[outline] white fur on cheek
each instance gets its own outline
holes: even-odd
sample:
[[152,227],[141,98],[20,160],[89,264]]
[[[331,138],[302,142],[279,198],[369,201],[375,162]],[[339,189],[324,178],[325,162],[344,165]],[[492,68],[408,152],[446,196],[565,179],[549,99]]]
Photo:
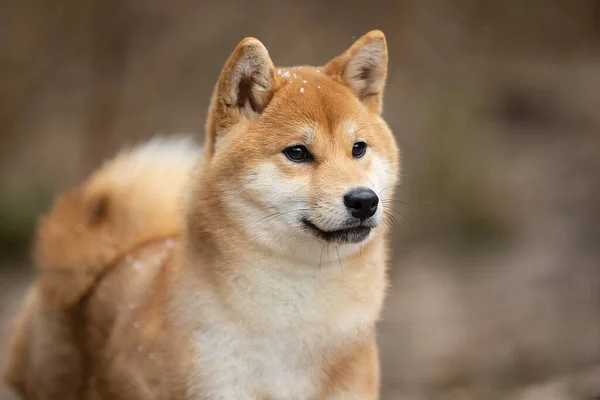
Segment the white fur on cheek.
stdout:
[[378,195],[382,199],[390,198],[393,192],[393,188],[397,183],[397,175],[392,171],[393,167],[376,154],[372,154],[372,165],[370,170],[368,173],[369,180],[373,186],[372,190],[374,190]]
[[298,243],[294,237],[299,232],[300,220],[311,213],[311,207],[306,202],[309,188],[308,178],[304,178],[301,174],[291,179],[283,174],[274,162],[268,161],[263,163],[249,173],[248,182],[241,193],[227,202],[232,211],[252,237],[267,247],[284,249]]
[[394,189],[398,179],[396,173],[391,170],[392,166],[382,158],[376,154],[372,154],[371,169],[366,173],[372,186],[372,190],[378,195],[380,201],[378,209],[375,217],[380,224],[383,219],[383,216],[385,204],[383,204],[384,200],[389,199],[393,197]]

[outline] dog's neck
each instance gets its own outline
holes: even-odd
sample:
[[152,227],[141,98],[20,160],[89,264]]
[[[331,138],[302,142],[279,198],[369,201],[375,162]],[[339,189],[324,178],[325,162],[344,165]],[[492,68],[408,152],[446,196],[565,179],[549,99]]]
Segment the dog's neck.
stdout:
[[222,312],[257,330],[266,329],[294,329],[307,323],[328,324],[335,315],[344,315],[349,312],[361,314],[360,325],[372,325],[380,309],[383,297],[380,284],[385,280],[385,266],[384,242],[381,237],[374,237],[357,252],[349,256],[338,258],[340,253],[332,246],[318,256],[319,262],[300,261],[277,252],[258,247],[246,237],[241,238],[225,230],[217,232],[202,231],[184,237],[179,284],[188,288],[184,292],[193,293],[194,304],[187,304],[191,319],[200,317],[205,308],[221,308]]

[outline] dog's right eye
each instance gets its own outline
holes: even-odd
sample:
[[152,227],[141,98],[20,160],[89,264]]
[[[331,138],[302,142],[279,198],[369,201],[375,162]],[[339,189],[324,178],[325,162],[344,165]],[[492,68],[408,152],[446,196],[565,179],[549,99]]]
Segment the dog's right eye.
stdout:
[[312,155],[305,146],[297,145],[286,148],[283,152],[290,161],[297,162],[305,162],[312,161],[313,159]]

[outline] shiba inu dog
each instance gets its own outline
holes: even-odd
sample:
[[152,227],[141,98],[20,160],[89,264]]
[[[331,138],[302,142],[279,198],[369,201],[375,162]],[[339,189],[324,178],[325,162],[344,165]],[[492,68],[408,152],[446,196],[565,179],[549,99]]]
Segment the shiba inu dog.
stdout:
[[324,67],[275,68],[264,45],[253,37],[241,41],[225,64],[213,94],[202,152],[185,140],[156,140],[118,155],[70,192],[60,196],[39,225],[34,255],[38,275],[16,323],[4,379],[27,399],[378,399],[379,371],[375,326],[386,291],[386,205],[391,201],[399,172],[399,151],[392,133],[381,116],[383,91],[387,70],[387,47],[383,33],[372,30]]

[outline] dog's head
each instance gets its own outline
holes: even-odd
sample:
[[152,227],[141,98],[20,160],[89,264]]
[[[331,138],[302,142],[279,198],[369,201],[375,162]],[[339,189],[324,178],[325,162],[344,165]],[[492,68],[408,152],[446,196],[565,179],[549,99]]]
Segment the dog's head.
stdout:
[[213,211],[225,223],[234,223],[257,243],[285,251],[292,247],[312,251],[326,243],[349,247],[369,240],[384,228],[386,203],[391,198],[399,173],[399,153],[393,134],[380,116],[387,66],[387,47],[383,33],[374,30],[361,38],[346,51],[323,67],[275,68],[264,45],[255,38],[247,38],[238,45],[224,67],[214,92],[208,119],[202,185],[198,185],[196,195],[204,200],[200,203],[191,203],[190,207],[205,207],[209,210],[196,210],[208,218]]

